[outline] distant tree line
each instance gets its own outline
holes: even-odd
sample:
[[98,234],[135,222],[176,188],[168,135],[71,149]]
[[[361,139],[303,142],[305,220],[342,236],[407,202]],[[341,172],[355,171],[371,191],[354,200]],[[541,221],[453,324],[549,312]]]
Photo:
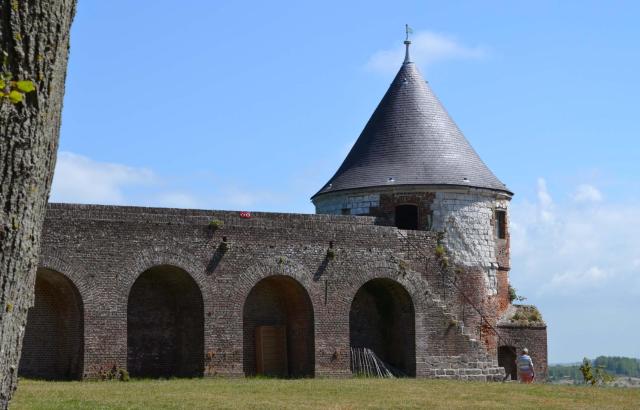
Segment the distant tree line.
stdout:
[[616,375],[634,377],[640,377],[640,359],[621,357],[598,356],[593,362],[594,366],[602,366],[607,371]]
[[[591,362],[594,367],[598,367],[603,369],[607,372],[616,376],[636,377],[640,378],[640,359],[612,356],[600,356]],[[549,366],[549,380],[554,381],[564,379],[568,379],[583,382],[583,377],[580,368],[580,363],[573,365],[555,365]]]

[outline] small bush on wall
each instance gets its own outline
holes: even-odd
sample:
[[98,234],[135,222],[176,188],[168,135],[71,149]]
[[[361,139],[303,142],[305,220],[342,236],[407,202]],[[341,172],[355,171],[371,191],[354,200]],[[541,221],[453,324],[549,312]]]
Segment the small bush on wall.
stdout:
[[213,231],[220,229],[224,226],[224,222],[218,219],[212,219],[209,223],[209,225],[210,229],[215,230]]

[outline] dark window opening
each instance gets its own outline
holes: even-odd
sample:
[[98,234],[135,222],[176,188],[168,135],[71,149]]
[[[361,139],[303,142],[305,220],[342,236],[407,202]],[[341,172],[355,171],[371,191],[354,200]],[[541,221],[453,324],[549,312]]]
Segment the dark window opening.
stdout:
[[505,368],[506,377],[512,380],[517,380],[517,375],[516,358],[517,360],[516,348],[512,346],[500,346],[498,349],[498,365]]
[[204,308],[202,296],[198,285],[188,273],[180,268],[168,265],[158,265],[143,272],[134,283],[130,291],[127,312],[127,367],[132,377],[168,378],[173,377],[197,377],[202,376],[204,369]]
[[341,213],[343,215],[351,215],[351,209],[349,208],[342,208]]
[[398,229],[403,229],[418,230],[418,210],[417,206],[413,205],[400,205],[395,208],[395,224]]
[[505,239],[506,237],[506,211],[501,210],[497,210],[496,213],[496,234],[499,239]]

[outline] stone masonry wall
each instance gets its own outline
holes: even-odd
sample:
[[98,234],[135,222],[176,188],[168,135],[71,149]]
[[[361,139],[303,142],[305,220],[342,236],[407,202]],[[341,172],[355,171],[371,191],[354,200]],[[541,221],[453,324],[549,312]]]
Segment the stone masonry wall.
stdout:
[[[422,258],[409,251],[405,238],[397,228],[376,225],[376,218],[368,217],[255,213],[248,219],[241,218],[238,212],[53,204],[48,209],[44,227],[40,266],[64,274],[78,290],[84,309],[84,347],[83,376],[91,378],[112,367],[127,368],[127,326],[128,298],[133,284],[143,272],[160,265],[174,266],[189,274],[202,294],[204,323],[204,375],[243,375],[243,309],[249,293],[261,279],[277,275],[287,276],[299,283],[307,294],[313,308],[314,354],[313,374],[317,376],[350,376],[349,315],[352,301],[358,290],[371,279],[384,278],[397,282],[411,296],[415,313],[415,372],[417,376],[487,379],[499,378],[502,371],[497,365],[496,355],[452,325],[451,315],[437,298],[425,272],[414,271],[411,266],[424,266]],[[433,256],[437,240],[435,232],[407,231],[412,241]],[[221,220],[225,225],[216,231],[208,226],[212,219]],[[327,251],[331,245],[335,257],[329,257]],[[228,245],[226,251],[220,246],[225,238]]]
[[473,188],[401,187],[390,186],[354,191],[337,192],[314,199],[317,214],[348,214],[377,216],[379,224],[394,225],[394,214],[395,206],[405,204],[417,205],[420,229],[446,232],[443,243],[451,258],[458,265],[482,269],[485,273],[485,286],[487,295],[495,295],[498,291],[498,270],[509,270],[509,257],[508,228],[506,239],[500,239],[496,237],[495,213],[497,209],[507,211],[509,202],[507,197],[489,190]]

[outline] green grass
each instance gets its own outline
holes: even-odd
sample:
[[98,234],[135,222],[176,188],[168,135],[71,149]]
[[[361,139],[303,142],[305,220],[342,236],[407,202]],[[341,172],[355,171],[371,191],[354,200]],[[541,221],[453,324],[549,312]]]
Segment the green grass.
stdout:
[[53,382],[21,380],[11,407],[17,409],[188,409],[235,408],[312,409],[405,408],[433,408],[456,409],[478,408],[583,409],[587,408],[608,409],[640,409],[640,389],[606,388],[595,388],[583,386],[565,386],[538,384],[524,385],[513,383],[484,383],[431,380],[315,379],[293,380],[258,379],[180,379],[176,380],[136,380],[129,382]]

